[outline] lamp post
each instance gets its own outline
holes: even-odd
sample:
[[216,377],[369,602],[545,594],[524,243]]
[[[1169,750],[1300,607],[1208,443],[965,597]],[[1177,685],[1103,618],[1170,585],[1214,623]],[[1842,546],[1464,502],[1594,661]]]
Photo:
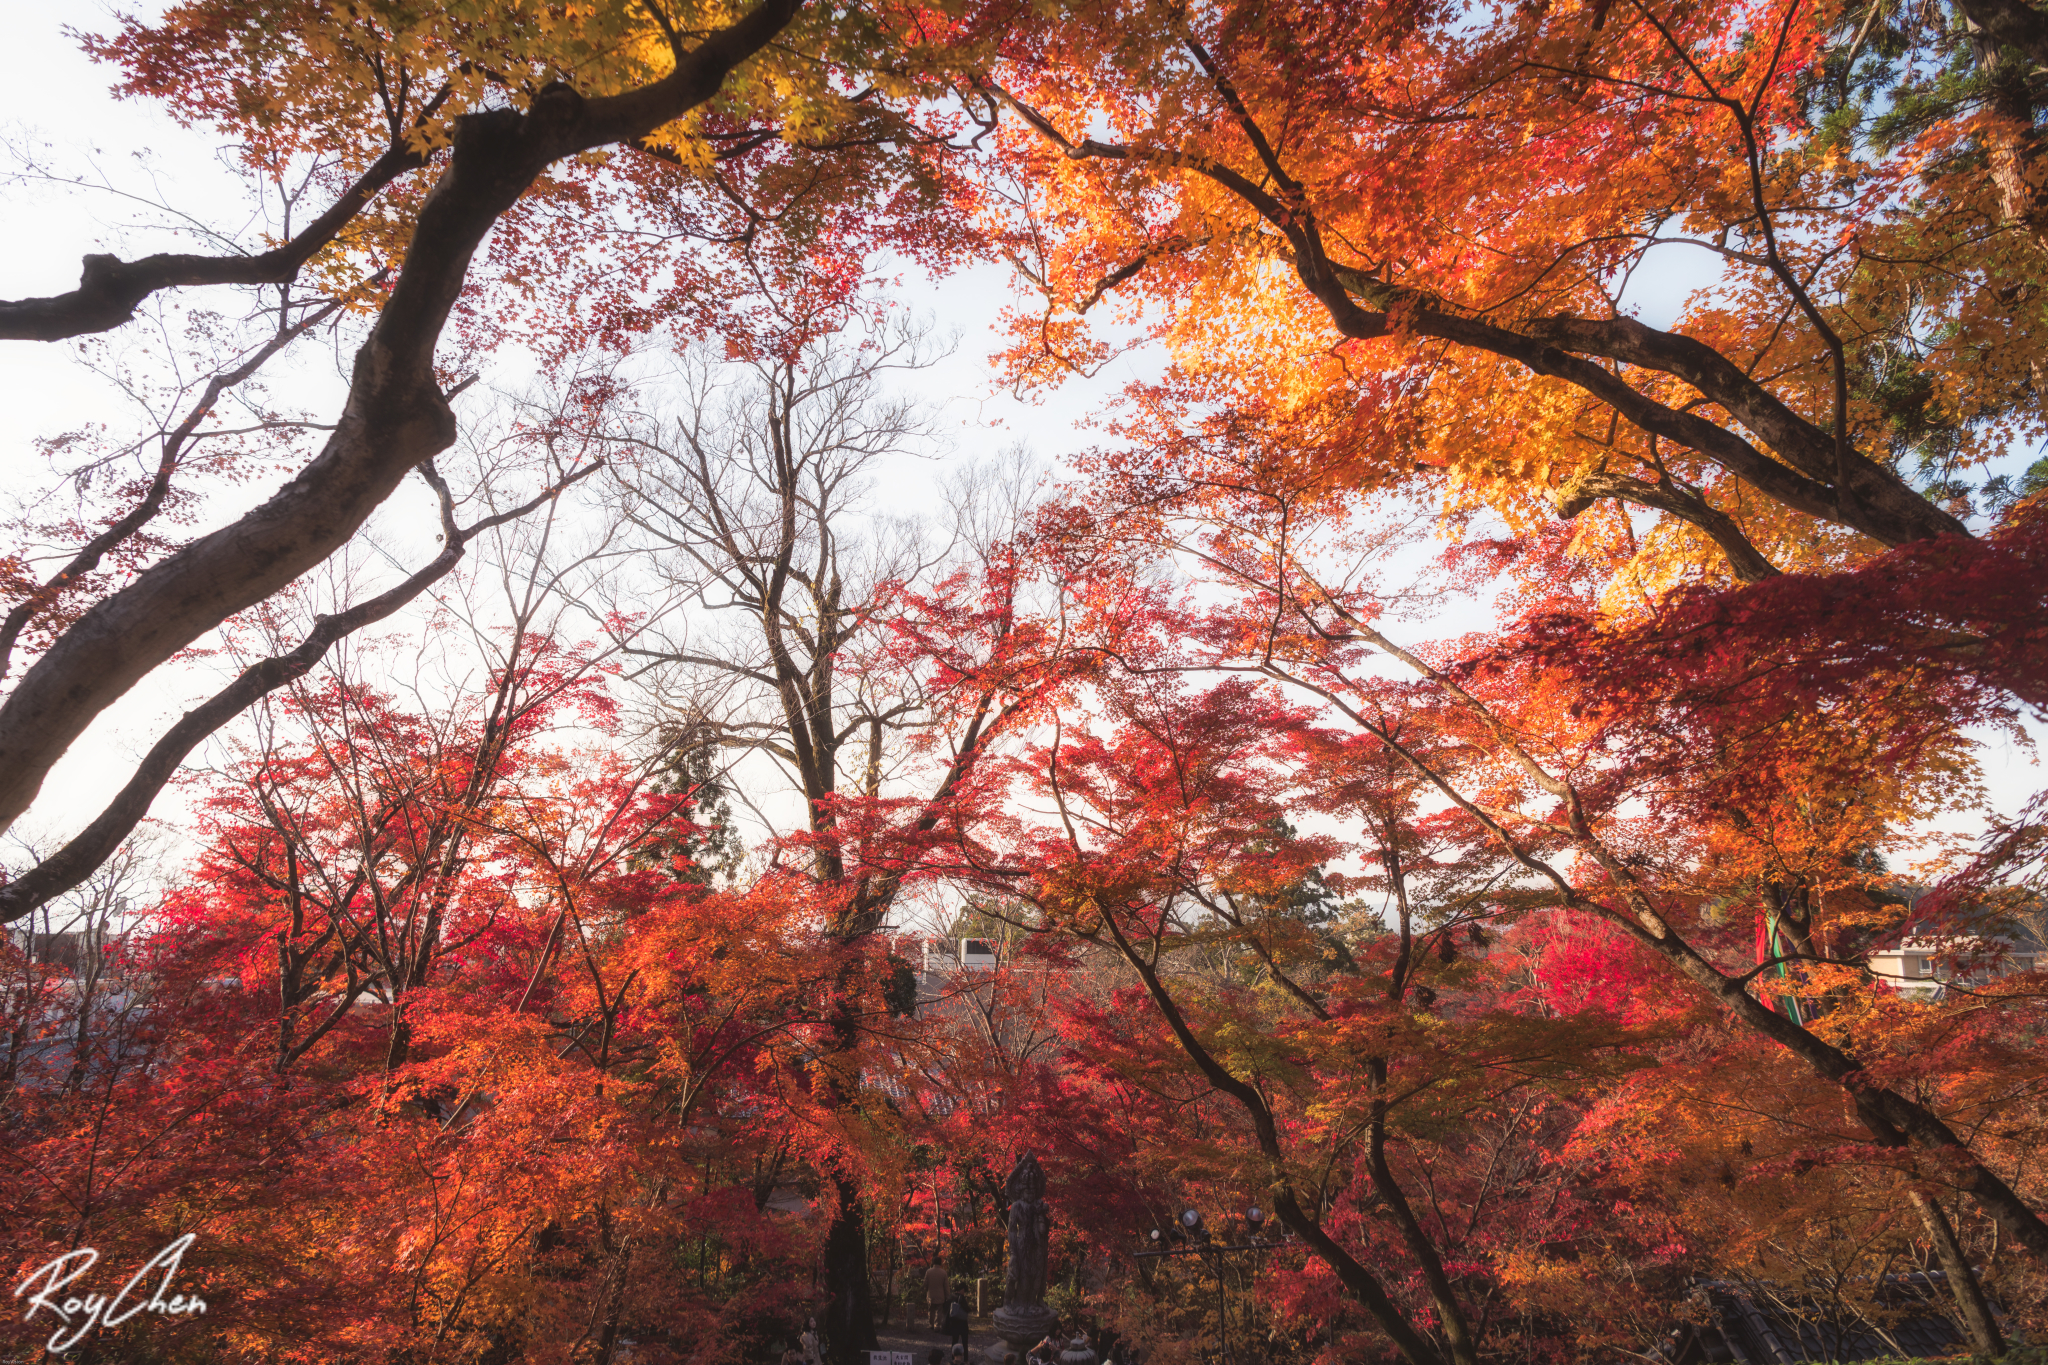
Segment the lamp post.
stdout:
[[1172,1229],[1153,1228],[1149,1234],[1150,1248],[1134,1253],[1136,1260],[1182,1255],[1200,1255],[1208,1267],[1216,1284],[1220,1346],[1219,1355],[1223,1365],[1230,1365],[1231,1359],[1228,1331],[1228,1319],[1224,1257],[1246,1254],[1260,1254],[1274,1247],[1288,1244],[1289,1238],[1268,1239],[1260,1236],[1266,1217],[1264,1211],[1254,1204],[1243,1214],[1251,1235],[1248,1240],[1234,1243],[1219,1243],[1213,1239],[1199,1211],[1192,1207],[1184,1209]]

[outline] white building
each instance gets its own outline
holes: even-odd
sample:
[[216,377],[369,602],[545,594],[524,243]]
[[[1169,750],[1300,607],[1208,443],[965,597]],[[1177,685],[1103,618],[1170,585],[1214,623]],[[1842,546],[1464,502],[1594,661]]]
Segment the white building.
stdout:
[[1866,960],[1871,973],[1913,999],[1933,1000],[1943,998],[1950,985],[1978,985],[2007,974],[2030,971],[2043,963],[2042,945],[2028,939],[1996,935],[1908,935],[1896,946],[1873,951]]
[[973,938],[926,940],[925,947],[925,974],[948,973],[958,968],[994,970],[998,962],[997,946],[992,940]]

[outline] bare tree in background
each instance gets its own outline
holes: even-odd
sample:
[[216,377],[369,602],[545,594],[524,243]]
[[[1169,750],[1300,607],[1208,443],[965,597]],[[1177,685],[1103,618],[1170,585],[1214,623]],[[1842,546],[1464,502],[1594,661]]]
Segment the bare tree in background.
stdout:
[[[96,1036],[119,1033],[132,1003],[121,983],[123,943],[135,920],[157,893],[156,876],[164,858],[166,840],[153,828],[130,837],[74,888],[44,904],[11,931],[5,950],[0,952],[0,1030],[0,1108],[5,1106],[27,1069],[40,1072],[45,1084],[62,1073],[61,1085],[75,1089],[85,1082]],[[18,827],[7,836],[15,854],[36,860],[51,841],[25,835]]]
[[820,837],[817,874],[828,882],[844,876],[844,862],[832,843],[836,795],[881,791],[888,735],[920,722],[922,707],[913,678],[880,665],[871,642],[888,585],[917,581],[945,556],[920,518],[874,511],[876,475],[932,452],[932,414],[883,386],[891,378],[914,374],[930,361],[925,337],[915,329],[899,328],[860,344],[838,337],[786,357],[718,367],[700,354],[687,355],[674,373],[673,406],[633,420],[612,459],[624,516],[646,536],[652,576],[696,606],[691,632],[638,646],[668,709],[695,742],[772,756],[804,799],[808,830]]
[[[846,951],[847,972],[859,970],[856,946],[882,927],[907,868],[871,855],[841,823],[847,803],[907,797],[913,814],[890,832],[930,829],[989,741],[1018,715],[1025,702],[1011,681],[971,682],[964,698],[936,699],[889,649],[888,620],[904,593],[959,568],[984,576],[1023,522],[1036,481],[1019,460],[1004,471],[974,465],[947,482],[917,480],[941,494],[931,516],[905,515],[915,459],[937,456],[935,413],[892,390],[931,363],[932,350],[919,328],[900,324],[824,336],[793,354],[718,365],[699,355],[686,356],[674,372],[668,406],[648,411],[611,435],[610,466],[623,517],[643,534],[653,578],[693,605],[691,633],[635,645],[684,742],[772,758],[802,800],[808,874],[840,894],[825,932]],[[827,1333],[836,1359],[847,1361],[875,1344],[860,1187],[842,1170],[827,1179],[837,1198],[826,1242]],[[840,1010],[831,1025],[838,1050],[852,1050],[866,1024]],[[737,794],[774,830],[773,821],[742,788]],[[919,731],[931,744],[901,744]]]

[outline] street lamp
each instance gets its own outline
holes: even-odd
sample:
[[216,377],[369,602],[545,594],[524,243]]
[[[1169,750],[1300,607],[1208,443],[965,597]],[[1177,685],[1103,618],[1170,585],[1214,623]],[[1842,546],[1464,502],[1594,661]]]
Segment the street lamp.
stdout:
[[[1222,1363],[1229,1365],[1228,1317],[1226,1283],[1223,1272],[1223,1257],[1248,1253],[1258,1254],[1287,1242],[1289,1238],[1269,1239],[1259,1236],[1268,1215],[1255,1204],[1245,1210],[1244,1219],[1250,1231],[1250,1240],[1222,1245],[1212,1239],[1200,1212],[1191,1206],[1183,1210],[1174,1226],[1166,1231],[1154,1226],[1149,1233],[1150,1249],[1134,1253],[1134,1259],[1148,1259],[1175,1255],[1198,1254],[1204,1258],[1216,1283]],[[1178,1242],[1184,1245],[1168,1246],[1167,1242]]]

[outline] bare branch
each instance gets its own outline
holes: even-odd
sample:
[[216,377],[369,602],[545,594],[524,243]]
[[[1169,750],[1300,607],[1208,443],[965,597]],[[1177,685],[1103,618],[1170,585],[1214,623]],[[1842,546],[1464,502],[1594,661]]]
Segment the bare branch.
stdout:
[[520,506],[458,530],[454,523],[453,500],[445,483],[429,465],[420,469],[440,498],[445,541],[441,555],[396,587],[334,615],[321,616],[298,648],[250,665],[228,686],[180,718],[150,750],[127,783],[95,820],[61,849],[0,889],[0,923],[13,922],[81,883],[142,821],[155,797],[197,745],[258,699],[305,675],[336,641],[392,614],[451,571],[462,559],[465,546],[482,532],[514,520],[553,500],[564,490],[603,467],[599,460],[569,475]]

